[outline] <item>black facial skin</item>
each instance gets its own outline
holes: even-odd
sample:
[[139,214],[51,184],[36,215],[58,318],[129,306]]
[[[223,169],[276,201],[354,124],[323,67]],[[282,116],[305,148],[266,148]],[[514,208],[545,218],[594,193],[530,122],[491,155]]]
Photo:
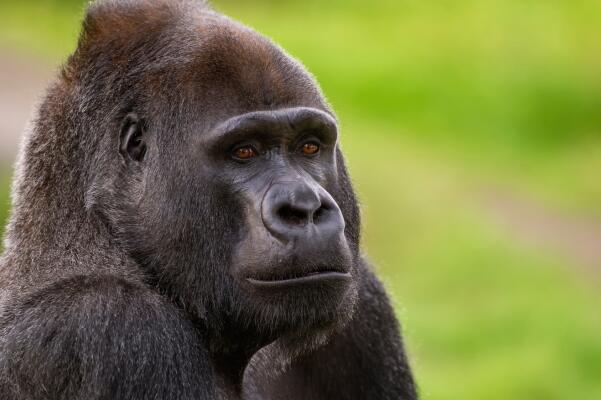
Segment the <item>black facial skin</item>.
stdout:
[[[344,293],[351,279],[351,255],[344,232],[344,219],[336,202],[324,187],[332,186],[337,181],[335,154],[337,135],[335,122],[328,114],[310,108],[296,108],[267,112],[255,112],[228,120],[203,140],[202,146],[208,149],[209,162],[221,173],[221,178],[238,188],[232,196],[239,196],[245,210],[247,230],[232,261],[231,273],[239,283],[253,292],[269,294],[277,289],[292,290],[298,286],[310,286],[314,283],[327,282],[334,287],[340,285]],[[319,149],[313,154],[305,154],[302,147],[308,143]],[[238,157],[241,150],[244,158]]]
[[23,146],[14,185],[13,211],[6,235],[6,249],[0,260],[0,398],[17,400],[60,399],[320,399],[416,399],[415,388],[394,313],[383,287],[359,252],[360,213],[339,145],[338,122],[314,80],[301,65],[264,37],[192,0],[104,0],[90,5],[78,46],[47,94]]

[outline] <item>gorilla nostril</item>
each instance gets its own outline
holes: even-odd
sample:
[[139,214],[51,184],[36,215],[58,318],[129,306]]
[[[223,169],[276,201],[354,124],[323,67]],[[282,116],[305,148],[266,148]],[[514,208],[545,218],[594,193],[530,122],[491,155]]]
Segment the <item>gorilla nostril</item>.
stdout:
[[315,224],[319,223],[324,214],[328,209],[329,208],[325,205],[323,205],[313,213],[313,221]]
[[277,212],[278,217],[285,222],[291,225],[304,225],[308,223],[309,217],[308,212],[298,209],[294,208],[288,205],[284,205]]

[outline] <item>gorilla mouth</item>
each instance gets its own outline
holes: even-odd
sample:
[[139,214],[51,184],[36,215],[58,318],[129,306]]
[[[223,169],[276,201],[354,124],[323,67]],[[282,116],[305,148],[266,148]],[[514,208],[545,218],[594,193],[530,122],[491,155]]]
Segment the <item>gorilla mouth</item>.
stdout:
[[249,277],[245,280],[254,286],[263,288],[276,287],[280,288],[285,287],[318,283],[330,283],[334,284],[339,283],[344,283],[350,281],[352,278],[351,274],[342,268],[338,269],[329,268],[327,269],[316,269],[308,271],[299,271],[296,273],[285,275],[276,275],[256,277]]

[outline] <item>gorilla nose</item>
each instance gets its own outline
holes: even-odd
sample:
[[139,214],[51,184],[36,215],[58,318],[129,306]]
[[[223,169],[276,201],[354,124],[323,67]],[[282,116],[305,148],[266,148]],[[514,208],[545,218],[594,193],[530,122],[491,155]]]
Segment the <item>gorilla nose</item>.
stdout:
[[338,206],[332,197],[322,187],[312,187],[303,182],[288,182],[273,184],[267,192],[262,205],[262,212],[263,222],[272,235],[281,240],[288,241],[299,238],[312,239],[325,239],[330,236],[341,233],[344,228],[344,220]]

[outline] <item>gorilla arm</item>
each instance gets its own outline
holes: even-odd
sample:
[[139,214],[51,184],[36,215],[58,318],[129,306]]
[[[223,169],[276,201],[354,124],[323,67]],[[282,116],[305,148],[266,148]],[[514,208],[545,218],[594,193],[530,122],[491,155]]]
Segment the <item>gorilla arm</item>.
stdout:
[[114,400],[171,399],[215,399],[211,367],[190,322],[177,310],[159,296],[141,285],[113,276],[75,276],[58,282],[38,291],[17,304],[10,307],[4,315],[1,326],[5,327],[0,344],[0,398],[18,400],[58,399],[83,400],[109,399]]
[[400,336],[398,324],[386,293],[381,283],[365,263],[360,268],[361,274],[358,305],[353,318],[346,327],[331,338],[328,343],[310,354],[296,359],[286,371],[274,377],[269,375],[270,368],[255,369],[251,367],[249,372],[248,393],[252,399],[324,400],[328,399],[351,400],[367,399],[388,400],[412,400],[417,398],[416,389]]

